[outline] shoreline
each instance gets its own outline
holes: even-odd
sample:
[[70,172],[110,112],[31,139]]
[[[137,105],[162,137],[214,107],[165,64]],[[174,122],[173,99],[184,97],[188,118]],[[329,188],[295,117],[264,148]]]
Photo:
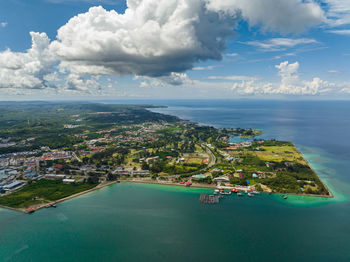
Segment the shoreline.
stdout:
[[[35,211],[63,202],[80,196],[89,193],[103,188],[117,183],[119,181],[111,181],[107,183],[100,184],[95,187],[60,199],[43,204],[39,204],[39,205],[35,207],[21,208],[16,208],[0,205],[0,208],[2,208],[27,214],[29,213],[27,209],[31,208]],[[147,184],[154,185],[173,186],[182,187],[186,188],[187,187],[182,184],[171,182],[148,181],[136,180],[120,180],[121,183],[132,183]],[[334,198],[334,195],[329,191],[331,195],[326,195],[304,194],[291,193],[271,192],[260,192],[266,194],[287,195],[302,196],[311,197],[330,198]],[[212,189],[216,189],[219,187],[216,185],[205,184],[193,183],[189,188],[195,188]]]
[[42,204],[37,204],[39,205],[25,208],[17,208],[0,205],[0,208],[8,209],[14,211],[20,212],[22,213],[29,214],[29,212],[27,210],[31,208],[35,211],[34,212],[44,208],[49,207],[58,203],[66,201],[85,194],[98,190],[111,185],[117,183],[117,181],[110,181],[110,182],[98,184],[96,187],[77,193],[60,199],[46,203]]
[[[302,153],[293,142],[294,146],[299,153],[304,159],[307,163],[310,168],[316,175],[319,179],[322,184],[326,189],[328,192],[330,194],[325,196],[329,198],[334,198],[334,196],[332,192],[329,188],[323,181],[322,179],[314,169],[310,163],[305,157]],[[311,195],[309,194],[304,194],[307,195]],[[320,195],[318,196],[322,196],[324,195]]]
[[[127,182],[135,183],[148,184],[160,185],[171,186],[177,186],[186,187],[182,184],[181,184],[173,182],[162,182],[152,181],[132,180],[122,180],[120,181],[124,183]],[[334,198],[333,194],[329,195],[303,194],[291,193],[271,192],[262,192],[260,193],[269,194],[289,195],[301,196],[312,197],[332,198]],[[216,189],[218,188],[217,185],[213,185],[205,184],[194,183],[189,187],[188,188],[194,187],[195,188],[212,189]]]

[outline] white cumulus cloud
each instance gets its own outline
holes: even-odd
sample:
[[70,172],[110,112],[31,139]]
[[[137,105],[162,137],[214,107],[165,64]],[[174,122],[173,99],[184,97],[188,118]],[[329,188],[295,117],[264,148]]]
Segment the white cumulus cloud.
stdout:
[[264,30],[275,31],[285,33],[299,33],[305,31],[308,27],[315,26],[326,21],[326,18],[324,12],[318,3],[312,0],[305,1],[299,0],[209,0],[208,7],[213,10],[234,14],[238,11],[244,19],[248,21],[251,26],[256,26],[260,25]]
[[25,52],[12,52],[10,49],[0,52],[0,88],[20,88],[41,89],[48,86],[45,78],[53,72],[51,70],[55,61],[55,57],[49,50],[50,41],[45,33],[37,33],[31,32],[32,42],[32,47]]
[[235,93],[240,94],[264,94],[287,95],[316,95],[333,91],[336,86],[335,84],[323,80],[318,77],[314,77],[311,81],[301,80],[299,76],[299,62],[291,63],[286,61],[274,66],[279,70],[278,74],[281,80],[279,83],[270,83],[258,82],[254,80],[247,80],[233,83],[232,88],[231,88]]
[[294,47],[298,45],[313,44],[318,43],[318,41],[314,39],[308,38],[295,38],[297,39],[289,38],[274,38],[264,41],[249,41],[244,43],[246,44],[254,46],[255,46],[265,51],[279,51],[286,48],[290,48]]
[[[91,76],[111,75],[115,76],[134,75],[145,77],[145,83],[177,85],[190,82],[184,71],[191,69],[196,62],[210,60],[220,60],[225,50],[227,39],[232,36],[237,22],[242,19],[246,20],[250,26],[259,26],[264,30],[277,31],[281,33],[297,33],[323,22],[324,14],[319,4],[312,0],[201,0],[127,0],[127,7],[124,13],[119,13],[114,10],[109,11],[100,6],[90,8],[87,12],[73,17],[65,25],[58,29],[56,40],[50,42],[45,33],[31,33],[32,39],[32,47],[25,52],[14,52],[7,50],[0,53],[0,87],[7,88],[22,88],[37,89],[56,86],[62,86],[68,90],[80,90],[84,91],[88,88],[97,88],[98,79],[91,78]],[[293,40],[279,39],[280,45],[285,46],[299,44]],[[303,42],[312,41],[304,38]]]
[[113,10],[108,11],[101,7],[93,7],[87,13],[81,14],[73,18],[65,25],[58,30],[57,41],[52,42],[52,49],[62,60],[61,66],[75,73],[86,74],[126,75],[131,74],[151,76],[158,76],[167,75],[172,72],[180,72],[192,68],[193,64],[199,60],[220,59],[225,46],[226,39],[232,35],[234,20],[223,19],[216,13],[206,10],[203,0],[167,0],[155,1],[145,0],[140,2],[134,1],[128,1],[128,7],[124,14],[119,14]]

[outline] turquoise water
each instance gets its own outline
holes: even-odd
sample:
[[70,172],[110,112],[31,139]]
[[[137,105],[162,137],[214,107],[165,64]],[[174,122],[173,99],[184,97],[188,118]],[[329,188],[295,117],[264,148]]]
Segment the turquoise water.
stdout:
[[226,198],[218,205],[200,205],[198,201],[200,193],[211,192],[206,189],[191,189],[180,187],[124,183],[111,186],[62,203],[55,209],[44,209],[31,215],[0,209],[0,261],[183,261],[350,261],[349,243],[350,239],[350,202],[348,201],[350,193],[350,137],[350,103],[344,102],[297,102],[211,101],[156,101],[153,103],[168,104],[169,108],[163,110],[187,119],[217,126],[257,128],[265,132],[264,137],[292,140],[335,195],[335,199],[289,196],[287,202],[278,195],[260,195],[253,198],[232,196]]

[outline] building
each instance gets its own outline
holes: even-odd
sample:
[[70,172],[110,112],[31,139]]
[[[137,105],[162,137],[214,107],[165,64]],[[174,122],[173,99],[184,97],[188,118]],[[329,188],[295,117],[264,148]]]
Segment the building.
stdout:
[[214,182],[215,181],[219,183],[224,183],[229,182],[229,178],[226,176],[222,176],[220,177],[214,178]]
[[205,174],[199,174],[195,175],[192,175],[192,178],[197,179],[203,179],[208,177],[211,175]]
[[150,174],[149,170],[142,170],[138,171],[133,171],[133,175],[148,176]]
[[70,184],[75,183],[75,180],[73,179],[63,179],[63,183],[66,184]]
[[3,188],[5,190],[13,190],[17,188],[23,184],[23,182],[21,181],[15,181],[7,185],[4,185]]
[[50,179],[58,179],[62,180],[66,178],[66,175],[61,175],[51,174],[47,174],[46,173],[45,178]]
[[117,175],[129,175],[132,173],[130,171],[126,170],[115,170],[113,173]]

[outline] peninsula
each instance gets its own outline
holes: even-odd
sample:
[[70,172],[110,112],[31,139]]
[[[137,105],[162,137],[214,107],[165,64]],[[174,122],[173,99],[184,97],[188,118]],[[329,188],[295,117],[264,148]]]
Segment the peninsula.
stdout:
[[0,102],[0,206],[27,212],[32,212],[39,208],[54,206],[57,202],[121,181],[128,181],[188,186],[237,188],[264,192],[332,197],[330,192],[300,153],[292,142],[260,139],[261,131],[251,129],[231,128],[216,128],[182,120],[176,117],[157,113],[150,111],[151,105],[116,105],[93,103],[6,102]]

